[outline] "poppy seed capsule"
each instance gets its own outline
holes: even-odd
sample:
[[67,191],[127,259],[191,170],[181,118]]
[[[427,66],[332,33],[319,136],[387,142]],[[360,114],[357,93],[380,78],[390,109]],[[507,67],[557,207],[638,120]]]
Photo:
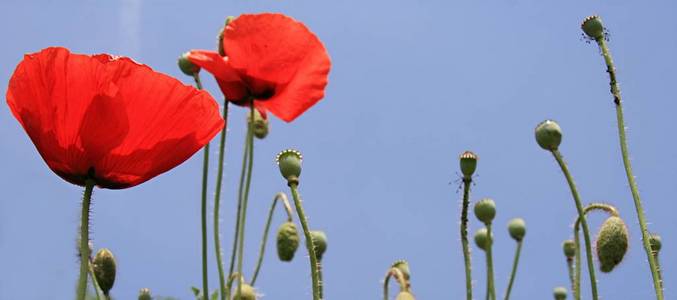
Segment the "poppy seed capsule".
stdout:
[[601,18],[598,16],[590,16],[585,18],[581,25],[581,27],[584,33],[591,38],[596,40],[604,37],[604,27]]
[[[237,291],[233,297],[233,300],[256,300],[256,296],[255,291],[253,287],[245,283],[242,283],[241,288],[236,289],[236,292]],[[241,289],[241,293],[240,295],[240,291]]]
[[278,228],[277,235],[277,250],[278,256],[280,260],[288,262],[292,260],[299,245],[300,238],[296,227],[293,222],[285,222]]
[[149,289],[147,288],[142,288],[139,292],[138,300],[152,300],[151,293]]
[[93,260],[92,266],[96,280],[104,294],[108,295],[113,286],[115,281],[116,271],[116,263],[115,259],[113,255],[109,249],[103,248],[98,251],[95,256]]
[[556,287],[554,290],[553,295],[554,293],[554,298],[557,300],[565,300],[567,296],[567,289],[563,287]]
[[557,150],[561,142],[562,136],[561,128],[555,121],[551,120],[545,120],[537,125],[535,130],[535,134],[536,140],[540,147],[546,150],[550,151]]
[[596,249],[601,271],[607,273],[613,270],[613,268],[621,262],[628,248],[628,233],[627,228],[624,222],[621,218],[614,216],[608,218],[602,225],[598,234],[596,242]]
[[298,182],[298,178],[301,172],[302,156],[300,152],[296,150],[292,149],[288,149],[279,153],[276,158],[276,161],[279,167],[282,176],[290,182]]
[[465,151],[460,157],[460,165],[461,171],[464,176],[464,178],[470,178],[474,173],[476,169],[478,157],[472,152],[470,151]]
[[526,227],[525,222],[523,219],[519,218],[515,218],[510,221],[508,225],[508,229],[510,236],[518,242],[522,240],[526,233]]
[[403,274],[404,278],[404,279],[409,280],[410,278],[410,270],[408,262],[404,260],[399,260],[394,263],[393,262],[392,268],[396,268],[397,269]]
[[571,259],[575,257],[575,253],[576,251],[575,246],[575,242],[572,240],[565,240],[562,245],[563,249],[563,252],[566,257]]
[[[254,121],[252,125],[253,127],[253,133],[255,137],[259,139],[263,139],[268,135],[269,131],[269,123],[267,119],[263,117],[259,110],[258,109],[254,109]],[[249,115],[248,118],[248,122],[251,122],[250,117]]]
[[315,252],[317,260],[321,261],[324,253],[326,252],[327,246],[327,239],[326,234],[322,231],[310,231],[310,234],[313,241],[313,243],[315,247]]
[[649,242],[653,253],[656,254],[661,250],[662,244],[661,238],[658,234],[652,233],[649,237]]
[[414,295],[407,291],[402,291],[400,292],[399,292],[396,298],[396,300],[415,300]]
[[490,224],[494,218],[496,214],[496,208],[495,203],[492,199],[488,198],[484,198],[475,204],[474,208],[474,212],[477,218],[481,221],[486,224]]
[[488,235],[488,231],[485,227],[477,230],[474,236],[474,240],[477,246],[481,249],[486,251],[491,244],[491,242]]
[[189,53],[188,52],[183,54],[178,58],[178,65],[180,69],[185,75],[192,76],[200,72],[200,67],[191,62],[188,57]]

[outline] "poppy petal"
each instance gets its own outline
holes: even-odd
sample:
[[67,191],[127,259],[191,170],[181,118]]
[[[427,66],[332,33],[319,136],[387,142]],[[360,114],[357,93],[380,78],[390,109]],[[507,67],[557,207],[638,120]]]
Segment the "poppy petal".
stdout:
[[188,53],[188,57],[190,61],[214,75],[221,90],[229,101],[241,102],[248,95],[247,88],[242,81],[238,72],[231,67],[228,62],[228,58],[220,56],[217,52],[204,50],[193,50]]

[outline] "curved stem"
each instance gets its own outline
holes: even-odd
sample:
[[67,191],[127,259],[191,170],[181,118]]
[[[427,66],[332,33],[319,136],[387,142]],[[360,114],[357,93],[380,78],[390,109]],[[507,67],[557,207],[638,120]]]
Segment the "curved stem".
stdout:
[[269,233],[271,223],[274,211],[274,210],[279,199],[283,201],[288,218],[288,222],[292,220],[291,211],[286,194],[280,192],[275,195],[270,208],[265,226],[263,236],[260,245],[259,254],[256,267],[252,277],[251,284],[252,286],[255,285],[256,280],[260,270],[263,260],[267,238]]
[[461,226],[460,230],[463,254],[465,267],[466,289],[466,300],[472,300],[472,286],[471,263],[471,259],[469,243],[468,238],[468,218],[469,196],[472,179],[471,177],[463,177],[463,194],[461,218]]
[[306,241],[307,250],[309,254],[311,273],[313,296],[313,300],[318,300],[322,299],[320,290],[323,288],[319,279],[319,262],[316,255],[314,242],[310,233],[308,222],[297,190],[299,184],[290,182],[289,184],[296,208],[297,213],[303,229]]
[[583,234],[584,234],[586,251],[588,267],[591,284],[592,296],[593,300],[597,300],[598,298],[597,286],[592,254],[591,240],[589,230],[582,205],[579,194],[574,181],[562,156],[559,150],[552,150],[551,152],[555,158],[565,176],[575,202],[575,203],[583,230]]
[[392,274],[389,269],[386,275],[384,280],[383,291],[384,296],[383,300],[389,300],[389,281]]
[[91,197],[95,183],[93,179],[85,179],[85,188],[82,202],[80,232],[80,269],[77,292],[77,300],[84,300],[86,295],[88,272],[90,267],[89,260],[90,262],[89,235],[89,221]]
[[93,265],[91,260],[90,259],[88,270],[90,278],[91,277],[95,292],[96,298],[98,300],[102,299],[101,298],[105,299],[109,299],[108,295],[104,294],[102,298],[102,293],[102,292],[97,280],[93,269]]
[[225,152],[226,137],[228,114],[228,101],[224,97],[223,116],[225,123],[220,135],[219,151],[218,158],[217,174],[214,201],[214,217],[213,221],[214,233],[214,242],[219,278],[219,287],[221,300],[226,300],[225,285],[225,278],[222,257],[222,251],[220,239],[219,223],[220,219],[219,215],[220,211],[220,200],[223,176],[223,168]]
[[[242,199],[242,207],[239,230],[238,244],[238,250],[237,269],[239,274],[242,274],[244,250],[244,244],[246,217],[247,206],[252,174],[253,164],[253,150],[254,146],[253,141],[253,122],[248,122],[247,133],[248,160],[247,165],[247,176],[246,176],[244,192]],[[250,103],[250,120],[254,120],[254,111],[253,98]],[[241,294],[242,280],[238,282],[238,294]]]
[[389,281],[391,277],[395,277],[395,278],[400,286],[400,291],[408,291],[409,289],[409,285],[407,281],[405,279],[403,274],[399,269],[395,268],[391,268],[387,273],[385,278],[384,281],[384,300],[388,300],[389,290],[388,291]]
[[614,98],[616,110],[620,146],[627,179],[630,187],[637,214],[642,235],[643,244],[649,263],[657,299],[662,300],[664,296],[660,277],[657,264],[651,250],[648,228],[643,208],[636,181],[632,170],[627,143],[622,105],[620,90],[616,80],[616,73],[611,54],[604,38],[596,40],[602,52],[610,79],[610,90]]
[[[208,279],[207,256],[207,195],[208,177],[209,155],[209,142],[204,147],[202,183],[201,200],[201,223],[202,245],[202,260],[203,298],[206,300],[208,293]],[[197,89],[201,90],[203,89],[199,75],[199,73],[194,73],[193,76]]]
[[509,282],[505,296],[505,300],[509,300],[511,290],[513,285],[516,274],[517,267],[519,262],[519,259],[523,241],[518,241],[513,264],[512,271],[510,277]]
[[244,276],[240,275],[240,274],[236,272],[231,274],[230,275],[227,282],[227,291],[233,290],[232,289],[233,280],[237,278],[240,282],[246,282]]
[[[244,185],[246,174],[246,167],[248,162],[249,156],[249,152],[248,137],[245,133],[245,140],[243,150],[243,155],[242,162],[241,171],[238,190],[238,198],[236,214],[236,220],[234,236],[232,246],[230,262],[229,270],[228,274],[233,274],[235,265],[235,260],[237,253],[237,247],[239,238],[241,214],[243,202],[243,195]],[[230,295],[230,291],[228,288],[226,291],[228,299]]]
[[488,284],[487,282],[488,292],[490,300],[496,300],[494,280],[493,261],[492,247],[493,242],[492,229],[491,223],[486,223],[487,230],[488,244],[486,252],[487,260],[487,272]]

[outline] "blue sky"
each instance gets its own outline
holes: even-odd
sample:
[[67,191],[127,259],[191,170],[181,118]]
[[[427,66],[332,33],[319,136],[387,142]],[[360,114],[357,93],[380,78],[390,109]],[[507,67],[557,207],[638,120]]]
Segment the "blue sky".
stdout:
[[[217,31],[227,15],[268,11],[283,12],[307,24],[325,44],[334,62],[325,98],[291,125],[272,119],[270,137],[256,143],[254,174],[247,227],[245,270],[253,268],[268,207],[275,192],[288,190],[273,161],[277,151],[294,146],[305,154],[301,190],[312,227],[327,231],[330,246],[324,260],[325,295],[329,299],[379,299],[382,278],[391,262],[405,257],[411,264],[413,293],[420,299],[461,299],[464,294],[464,272],[458,231],[460,204],[458,155],[469,148],[480,156],[472,201],[491,196],[497,203],[495,258],[498,297],[504,294],[515,245],[504,228],[513,216],[527,221],[527,234],[512,299],[548,299],[554,286],[567,285],[566,267],[560,244],[570,236],[576,208],[554,159],[535,144],[532,128],[545,118],[557,119],[564,131],[562,150],[586,202],[605,201],[616,206],[630,228],[631,246],[623,263],[612,273],[599,275],[600,294],[606,299],[652,299],[653,290],[634,208],[620,158],[614,111],[603,62],[596,45],[582,42],[579,24],[586,15],[600,14],[608,27],[624,100],[632,159],[651,229],[662,234],[666,299],[675,299],[675,257],[669,255],[677,238],[676,195],[677,162],[674,115],[677,105],[670,88],[677,78],[677,22],[674,2],[534,1],[200,1],[200,5],[184,1],[33,1],[3,0],[0,33],[6,40],[0,48],[0,82],[7,83],[23,54],[57,44],[81,53],[109,53],[128,56],[189,83],[176,66],[176,56],[192,48],[214,49]],[[0,179],[3,191],[0,207],[0,299],[71,299],[78,271],[75,249],[81,188],[66,183],[49,170],[6,105],[0,111]],[[92,236],[95,248],[110,247],[118,259],[119,273],[112,294],[119,299],[133,299],[140,288],[149,287],[155,294],[191,299],[190,285],[200,286],[199,200],[201,156],[197,155],[177,168],[131,190],[94,190]],[[291,263],[280,263],[269,247],[257,288],[268,299],[311,299],[308,261],[302,253]],[[223,250],[229,255],[246,111],[231,109],[222,216]],[[473,247],[476,298],[484,297],[484,255]],[[216,288],[216,267],[210,243],[210,287]],[[211,76],[202,75],[207,88],[220,100],[219,92]],[[596,213],[589,219],[594,232],[605,217]],[[471,217],[471,233],[481,226]],[[274,225],[285,219],[279,210]],[[6,84],[0,84],[0,94],[6,94]],[[590,298],[587,284],[583,296]]]

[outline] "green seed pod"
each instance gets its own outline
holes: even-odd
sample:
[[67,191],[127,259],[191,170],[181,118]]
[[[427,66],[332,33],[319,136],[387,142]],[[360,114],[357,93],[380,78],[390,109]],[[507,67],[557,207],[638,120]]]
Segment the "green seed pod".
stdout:
[[200,67],[191,62],[188,57],[188,53],[183,53],[178,59],[178,65],[180,69],[185,75],[192,76],[195,74],[200,72]]
[[526,233],[526,227],[525,222],[523,219],[519,218],[515,218],[510,221],[508,225],[508,229],[510,236],[518,242],[522,240]]
[[[255,137],[259,139],[263,139],[268,135],[269,131],[269,123],[267,119],[262,116],[258,109],[254,109],[254,113],[253,132]],[[248,122],[251,122],[250,117],[249,115],[248,118]]]
[[563,250],[564,254],[567,258],[572,259],[574,258],[576,254],[575,243],[573,240],[565,240],[562,245]]
[[596,40],[604,38],[604,27],[601,18],[598,16],[590,16],[585,18],[581,25],[583,32],[589,37]]
[[400,292],[399,292],[396,298],[396,300],[415,300],[414,295],[407,291],[402,291]]
[[652,252],[655,254],[659,253],[661,249],[662,245],[661,237],[657,234],[653,233],[649,235],[649,241],[651,248]]
[[217,39],[217,46],[218,52],[220,56],[226,56],[226,53],[223,44],[224,33],[226,28],[231,21],[234,20],[234,16],[228,16],[226,19],[224,27],[223,26],[219,32]]
[[481,249],[486,251],[491,244],[491,240],[489,239],[488,232],[487,228],[484,227],[477,230],[474,236],[474,240],[477,246]]
[[113,255],[109,249],[103,248],[98,251],[93,260],[92,266],[96,280],[104,294],[108,295],[113,286],[115,281],[116,271],[116,261]]
[[315,251],[317,259],[321,261],[323,256],[327,249],[327,239],[326,234],[322,231],[317,230],[319,231],[310,231],[310,234],[313,241],[313,243],[315,247]]
[[473,152],[469,151],[465,151],[460,157],[460,166],[462,173],[464,176],[464,178],[470,178],[474,173],[476,169],[478,158]]
[[535,130],[535,134],[536,140],[540,147],[548,151],[557,150],[561,142],[562,136],[561,128],[555,121],[551,120],[545,120],[537,125]]
[[298,178],[301,172],[302,156],[300,152],[296,150],[291,149],[287,149],[279,153],[276,158],[276,161],[279,167],[282,176],[290,182],[298,182]]
[[477,218],[481,221],[486,224],[490,224],[494,218],[496,214],[496,208],[495,203],[492,199],[484,198],[476,203],[474,207],[474,212]]
[[614,216],[608,218],[601,227],[597,237],[596,244],[597,255],[599,262],[601,271],[607,273],[613,270],[613,268],[621,262],[628,248],[628,240],[629,240],[627,228],[624,222],[621,218]]
[[556,287],[553,292],[555,300],[565,300],[567,296],[567,289],[564,287]]
[[152,298],[151,294],[150,289],[146,288],[142,288],[139,292],[138,300],[152,300]]
[[239,292],[240,289],[236,288],[234,288],[236,291],[235,295],[233,296],[233,300],[256,300],[256,296],[254,288],[248,284],[242,283],[241,290],[241,295]]
[[299,245],[300,238],[296,227],[293,222],[285,222],[279,226],[277,233],[277,250],[278,256],[280,260],[288,262],[292,260]]
[[399,260],[394,263],[393,263],[391,267],[394,268],[398,269],[403,275],[406,280],[408,281],[410,278],[410,270],[408,262],[404,260]]

